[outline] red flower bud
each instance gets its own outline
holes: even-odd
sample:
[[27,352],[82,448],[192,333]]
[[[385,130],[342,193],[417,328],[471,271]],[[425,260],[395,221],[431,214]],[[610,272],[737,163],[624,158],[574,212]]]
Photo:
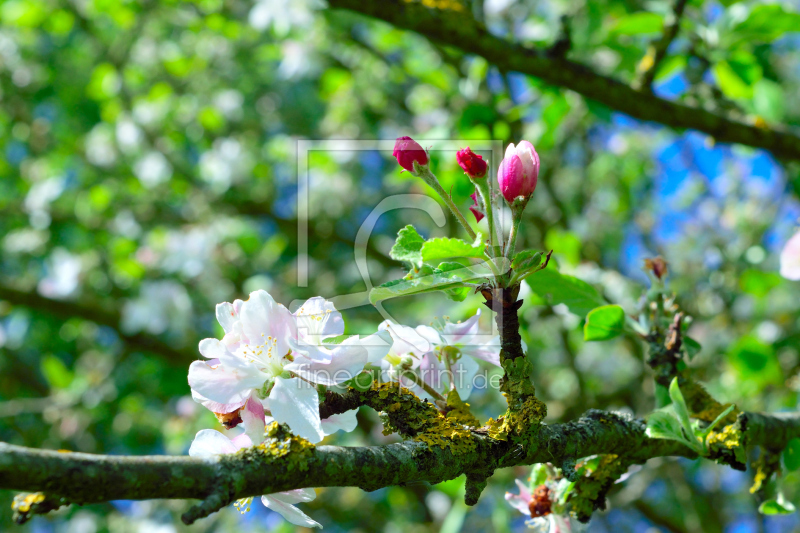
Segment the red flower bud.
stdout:
[[540,166],[539,157],[531,143],[527,141],[522,141],[516,146],[512,143],[507,148],[504,159],[500,164],[497,177],[501,192],[508,203],[512,204],[517,197],[529,198],[536,188]]
[[428,161],[427,152],[415,141],[406,135],[397,139],[394,147],[393,156],[397,158],[398,164],[406,170],[413,173],[413,162],[415,161],[420,165],[427,165]]
[[460,167],[472,178],[483,178],[487,172],[487,164],[480,155],[476,154],[468,147],[457,152],[457,161]]
[[476,222],[480,222],[485,216],[485,214],[482,210],[482,206],[478,205],[477,192],[474,193],[469,196],[473,199],[474,203],[475,201],[474,205],[469,207],[470,210],[476,218]]

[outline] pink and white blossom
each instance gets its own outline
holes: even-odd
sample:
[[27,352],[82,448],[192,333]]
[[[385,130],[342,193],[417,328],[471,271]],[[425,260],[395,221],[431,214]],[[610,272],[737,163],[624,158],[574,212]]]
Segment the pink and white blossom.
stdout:
[[503,159],[500,164],[497,177],[500,191],[509,204],[513,204],[518,197],[529,198],[536,188],[540,165],[539,157],[532,143],[522,140],[516,146],[512,143],[508,146]]
[[[571,518],[567,516],[562,516],[551,512],[545,516],[532,517],[530,520],[526,521],[526,525],[537,533],[577,533],[584,530],[585,526],[575,521]],[[515,480],[520,494],[515,494],[510,492],[506,492],[505,497],[506,501],[514,508],[523,514],[530,517],[531,513],[530,506],[533,499],[533,496],[528,486],[520,480]]]
[[388,334],[346,340],[340,344],[323,344],[323,340],[344,333],[343,320],[331,303],[321,298],[311,298],[294,314],[273,299],[266,291],[254,291],[248,300],[218,304],[216,312],[217,318],[225,333],[223,339],[203,339],[198,349],[209,361],[196,361],[189,367],[189,382],[195,399],[216,413],[232,412],[244,406],[248,399],[260,402],[278,422],[287,424],[294,433],[312,442],[319,442],[325,434],[318,410],[318,397],[316,385],[337,385],[351,378],[368,363],[377,364],[389,349]]

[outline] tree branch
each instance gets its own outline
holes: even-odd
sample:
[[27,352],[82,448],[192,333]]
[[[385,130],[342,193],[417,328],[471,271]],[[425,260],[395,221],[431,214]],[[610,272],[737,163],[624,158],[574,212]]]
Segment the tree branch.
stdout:
[[0,300],[5,300],[12,304],[31,308],[66,320],[72,318],[77,317],[113,328],[123,341],[133,347],[143,349],[163,356],[173,364],[184,364],[198,358],[194,351],[177,349],[153,336],[142,333],[128,334],[121,331],[119,313],[99,306],[80,302],[56,300],[44,297],[32,292],[23,291],[0,283]]
[[652,91],[652,85],[656,74],[661,63],[666,56],[669,47],[677,35],[680,27],[680,23],[688,0],[677,0],[673,8],[671,20],[665,22],[662,33],[662,37],[651,46],[641,64],[641,77],[636,85],[639,90]]
[[546,51],[523,46],[491,34],[467,13],[426,8],[421,3],[393,0],[363,2],[359,0],[330,0],[331,7],[347,9],[385,21],[397,27],[417,32],[432,40],[458,48],[465,52],[481,56],[502,70],[519,72],[540,78],[550,84],[571,90],[639,120],[652,121],[677,129],[694,129],[711,135],[719,142],[739,143],[769,150],[777,157],[795,160],[800,159],[800,136],[784,129],[755,127],[700,108],[687,106],[660,98],[647,91],[638,91],[626,84],[595,72],[581,64],[561,58],[549,57]]

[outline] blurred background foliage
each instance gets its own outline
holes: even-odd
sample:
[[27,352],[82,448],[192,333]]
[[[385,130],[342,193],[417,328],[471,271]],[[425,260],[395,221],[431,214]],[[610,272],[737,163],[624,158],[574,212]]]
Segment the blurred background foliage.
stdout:
[[[430,193],[421,182],[401,171],[388,151],[314,151],[309,158],[309,287],[298,287],[297,142],[304,139],[389,139],[410,134],[424,145],[427,139],[533,141],[542,159],[542,174],[524,223],[523,244],[554,251],[561,268],[601,288],[607,298],[631,311],[648,282],[641,269],[643,258],[661,254],[670,262],[670,284],[694,319],[690,332],[703,346],[690,365],[718,399],[749,410],[796,410],[800,385],[800,285],[777,276],[777,254],[800,218],[798,168],[748,147],[716,145],[708,136],[639,122],[532,78],[499,71],[483,60],[347,12],[326,10],[317,0],[201,1],[3,0],[0,7],[0,440],[27,446],[119,454],[183,454],[198,429],[218,427],[215,418],[191,400],[185,375],[199,339],[219,334],[213,306],[263,287],[280,301],[364,291],[365,283],[355,266],[353,238],[379,201],[395,193]],[[690,1],[654,82],[656,94],[763,124],[800,122],[800,16],[797,3]],[[589,531],[748,532],[800,531],[798,516],[761,517],[749,492],[751,475],[699,461],[656,459],[613,491],[609,512],[596,514]],[[542,304],[525,287],[524,334],[534,364],[537,392],[549,405],[549,422],[567,421],[589,408],[617,409],[643,415],[654,408],[654,389],[640,346],[628,340],[584,344],[578,317]],[[573,43],[568,57],[629,82],[673,9],[670,1],[484,0],[472,6],[493,32],[537,47],[557,41],[563,16],[569,19]],[[422,484],[365,493],[357,489],[324,489],[305,509],[329,531],[524,531],[524,519],[502,500],[524,469],[497,472],[476,508],[463,505],[463,478],[434,486]],[[32,521],[18,532],[184,531],[178,516],[189,504],[178,500],[73,507]],[[366,249],[373,285],[402,276],[402,269],[386,256],[398,229],[412,222],[427,236],[457,234],[452,219],[441,229],[417,210],[383,214]],[[389,302],[387,309],[405,324],[429,323],[437,314],[463,320],[481,305],[477,296],[457,305],[435,295]],[[192,527],[193,531],[291,531],[277,514],[256,505],[243,517],[230,507]],[[434,169],[465,210],[472,191],[450,152],[432,152]],[[386,443],[375,414],[362,409],[358,431],[329,437],[330,444]],[[382,319],[372,307],[346,310],[347,333],[370,333]],[[475,392],[469,400],[484,419],[502,411],[503,398],[492,390]],[[10,530],[10,492],[0,492],[0,524]],[[789,499],[800,504],[797,473],[783,479]]]

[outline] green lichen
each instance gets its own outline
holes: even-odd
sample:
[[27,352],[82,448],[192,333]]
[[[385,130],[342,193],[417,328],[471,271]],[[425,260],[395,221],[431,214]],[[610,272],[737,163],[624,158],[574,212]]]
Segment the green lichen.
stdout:
[[244,449],[238,453],[246,455],[253,450],[264,458],[272,460],[280,458],[282,467],[289,471],[297,470],[303,472],[308,471],[308,461],[311,457],[315,448],[314,444],[302,438],[292,434],[286,425],[273,422],[266,427],[264,442],[252,448]]
[[409,390],[396,383],[375,383],[369,390],[362,393],[362,397],[369,406],[383,412],[384,434],[397,433],[404,437],[449,450],[454,454],[470,452],[476,448],[475,436],[469,428],[480,425],[469,411],[468,404],[463,403],[457,394],[448,396],[448,412],[444,415],[432,404],[421,400]]
[[587,522],[591,517],[592,513],[596,510],[605,508],[606,501],[605,497],[612,485],[627,471],[629,464],[619,456],[614,454],[607,454],[600,457],[595,466],[588,462],[578,465],[577,480],[570,491],[567,501],[572,515],[581,522]]

